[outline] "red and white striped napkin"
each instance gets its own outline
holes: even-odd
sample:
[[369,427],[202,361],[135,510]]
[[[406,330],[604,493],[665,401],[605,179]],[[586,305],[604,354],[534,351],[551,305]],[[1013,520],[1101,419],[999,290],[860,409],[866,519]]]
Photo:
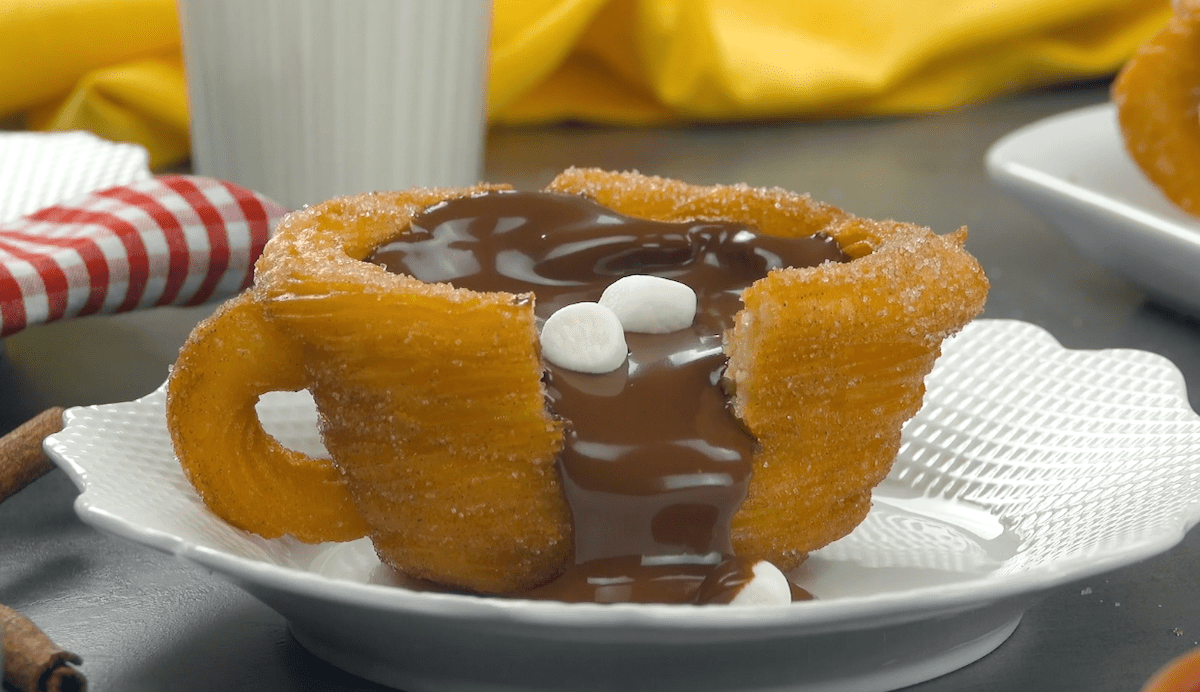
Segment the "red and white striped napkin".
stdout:
[[98,313],[112,313],[165,305],[194,305],[231,296],[251,283],[253,264],[285,209],[262,195],[233,184],[204,177],[172,175],[138,181],[89,193],[0,225],[0,338],[37,324]]

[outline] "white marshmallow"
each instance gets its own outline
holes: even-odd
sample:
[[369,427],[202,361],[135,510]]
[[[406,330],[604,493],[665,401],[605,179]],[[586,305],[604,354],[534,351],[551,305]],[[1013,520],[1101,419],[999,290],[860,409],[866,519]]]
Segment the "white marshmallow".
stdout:
[[685,329],[691,325],[695,317],[697,300],[694,290],[685,284],[661,277],[645,275],[632,275],[621,278],[607,287],[598,302],[613,311],[626,331],[638,333],[661,334]]
[[611,372],[623,364],[627,356],[627,346],[620,320],[610,309],[594,302],[582,302],[566,306],[552,314],[543,325],[540,339],[543,357],[555,365],[573,371],[596,374]]
[[774,564],[761,559],[752,566],[753,578],[746,583],[740,592],[730,601],[730,605],[783,605],[791,602],[791,591],[789,583],[785,575]]

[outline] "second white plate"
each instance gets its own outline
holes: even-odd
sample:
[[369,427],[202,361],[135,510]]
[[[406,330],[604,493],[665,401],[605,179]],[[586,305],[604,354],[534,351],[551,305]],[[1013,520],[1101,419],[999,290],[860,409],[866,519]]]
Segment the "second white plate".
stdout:
[[1042,214],[1063,232],[1082,253],[1114,269],[1161,300],[1184,311],[1200,315],[1200,220],[1175,207],[1141,172],[1125,150],[1112,104],[1101,104],[1056,115],[1034,123],[1003,137],[990,148],[985,161],[995,183]]

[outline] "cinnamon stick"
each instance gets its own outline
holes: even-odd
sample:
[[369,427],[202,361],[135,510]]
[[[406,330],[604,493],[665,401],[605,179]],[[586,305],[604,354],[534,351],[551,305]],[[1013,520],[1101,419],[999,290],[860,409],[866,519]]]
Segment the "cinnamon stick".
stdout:
[[[86,677],[72,666],[83,662],[79,656],[58,646],[33,623],[17,611],[0,604],[0,649],[3,653],[3,682],[19,692],[86,692]],[[55,407],[41,413],[0,439],[0,503],[52,469],[54,464],[44,454],[42,443],[47,436],[62,429],[63,408]]]
[[43,452],[42,443],[45,437],[61,430],[63,411],[62,407],[54,407],[44,411],[6,435],[0,438],[0,503],[55,467]]
[[86,677],[71,665],[82,663],[82,659],[77,655],[59,647],[31,621],[13,609],[0,605],[0,628],[4,657],[4,682],[19,692],[86,692]]

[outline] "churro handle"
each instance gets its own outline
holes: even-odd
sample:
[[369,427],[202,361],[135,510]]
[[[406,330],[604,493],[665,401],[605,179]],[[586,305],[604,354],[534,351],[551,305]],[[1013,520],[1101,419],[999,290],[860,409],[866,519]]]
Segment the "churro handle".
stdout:
[[270,322],[250,290],[224,304],[214,315],[198,325],[184,345],[167,385],[167,420],[175,451],[184,473],[206,505],[221,518],[238,527],[270,538],[288,534],[308,543],[351,540],[366,535],[367,526],[354,508],[344,479],[334,462],[285,448],[262,428],[255,407],[260,395],[273,391],[295,391],[307,387],[304,349]]

